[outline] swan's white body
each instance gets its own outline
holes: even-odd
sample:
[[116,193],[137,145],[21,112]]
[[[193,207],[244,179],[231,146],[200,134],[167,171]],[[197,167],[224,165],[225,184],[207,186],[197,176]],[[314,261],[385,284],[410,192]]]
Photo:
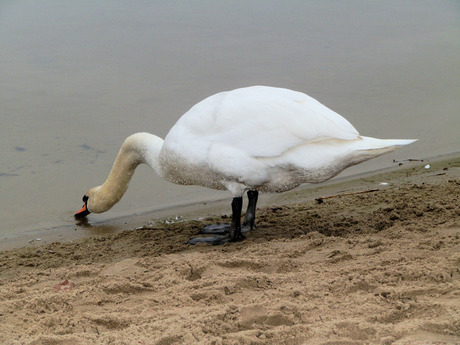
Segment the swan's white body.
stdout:
[[409,144],[415,140],[384,140],[361,136],[355,128],[344,118],[305,94],[286,89],[256,86],[216,94],[207,98],[194,106],[174,125],[164,140],[149,133],[138,133],[128,137],[123,145],[106,183],[89,191],[88,210],[97,213],[107,211],[122,197],[138,164],[147,163],[163,178],[174,183],[188,185],[198,185],[210,188],[229,190],[234,197],[241,197],[246,190],[256,190],[264,192],[284,192],[305,183],[317,183],[330,179],[346,168],[395,149],[399,146]]

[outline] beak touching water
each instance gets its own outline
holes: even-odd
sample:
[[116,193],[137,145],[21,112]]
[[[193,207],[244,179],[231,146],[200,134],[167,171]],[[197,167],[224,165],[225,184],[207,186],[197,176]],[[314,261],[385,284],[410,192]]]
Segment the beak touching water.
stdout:
[[88,211],[86,203],[85,203],[81,209],[77,212],[74,215],[75,218],[81,218],[86,217],[89,213],[90,215],[90,211]]

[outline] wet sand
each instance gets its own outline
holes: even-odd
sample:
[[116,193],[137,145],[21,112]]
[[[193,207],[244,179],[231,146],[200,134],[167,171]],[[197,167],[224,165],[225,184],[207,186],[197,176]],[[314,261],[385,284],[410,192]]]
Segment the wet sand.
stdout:
[[329,344],[460,344],[460,157],[445,161],[433,162],[405,162],[393,171],[311,189],[300,190],[271,197],[262,202],[257,214],[258,228],[249,234],[244,242],[216,246],[202,245],[191,246],[182,244],[205,224],[228,220],[228,216],[218,215],[199,220],[159,221],[139,229],[67,242],[57,242],[0,252],[0,344],[11,344]]

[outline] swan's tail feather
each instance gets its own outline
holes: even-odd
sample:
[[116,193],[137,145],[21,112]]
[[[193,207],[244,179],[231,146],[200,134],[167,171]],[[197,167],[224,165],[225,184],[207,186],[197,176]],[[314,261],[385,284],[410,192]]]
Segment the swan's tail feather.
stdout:
[[370,137],[360,136],[360,140],[354,141],[352,148],[353,153],[347,157],[348,162],[346,166],[354,165],[379,156],[383,154],[391,152],[397,149],[401,146],[407,145],[413,143],[418,139],[379,139]]
[[363,150],[381,150],[384,152],[388,152],[393,150],[400,146],[408,145],[418,140],[416,139],[380,139],[369,137],[361,136],[362,140],[360,144],[362,143]]

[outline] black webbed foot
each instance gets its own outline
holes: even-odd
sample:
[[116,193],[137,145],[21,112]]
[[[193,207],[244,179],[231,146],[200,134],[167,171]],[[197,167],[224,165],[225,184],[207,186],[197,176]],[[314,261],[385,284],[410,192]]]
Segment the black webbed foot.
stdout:
[[196,237],[192,237],[185,243],[187,244],[191,244],[193,245],[199,243],[205,243],[215,245],[220,245],[231,241],[229,235],[213,235],[211,236]]
[[224,223],[220,224],[214,224],[205,226],[199,233],[200,234],[215,234],[222,235],[226,234],[228,235],[230,231],[231,225],[230,223]]
[[205,243],[215,245],[219,245],[230,241],[230,232],[231,224],[227,223],[221,224],[214,224],[205,226],[197,235],[210,235],[212,236],[207,236],[191,237],[186,244],[190,244]]
[[[223,223],[219,224],[213,224],[205,226],[198,234],[212,234],[221,235],[228,234],[230,233],[231,225],[230,223]],[[253,221],[252,224],[249,222],[244,222],[242,226],[241,227],[241,232],[244,233],[248,232],[251,230],[256,229],[256,225]]]
[[207,236],[191,237],[190,240],[185,244],[190,244],[205,243],[214,245],[218,245],[223,244],[229,242],[235,242],[244,240],[245,236],[242,234],[251,230],[251,228],[248,224],[241,227],[241,234],[233,241],[230,235],[231,224],[227,223],[221,224],[214,224],[205,226],[197,235],[211,235]]

